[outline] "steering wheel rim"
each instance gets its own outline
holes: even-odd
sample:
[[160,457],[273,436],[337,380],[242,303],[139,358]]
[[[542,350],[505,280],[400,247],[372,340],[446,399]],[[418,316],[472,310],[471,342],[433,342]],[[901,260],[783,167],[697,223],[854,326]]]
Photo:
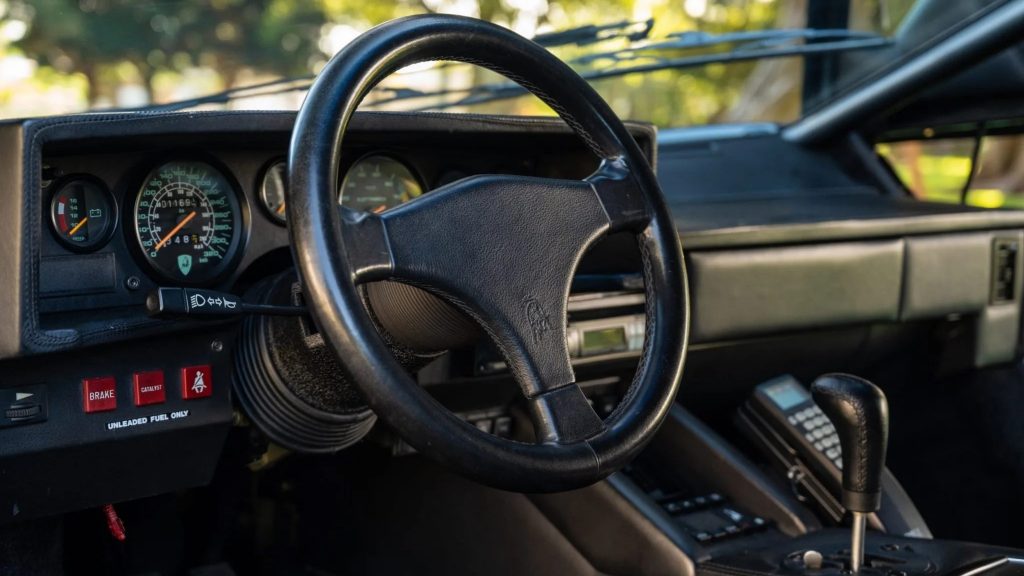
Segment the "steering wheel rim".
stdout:
[[[542,47],[506,29],[476,19],[446,15],[424,15],[393,20],[364,33],[333,58],[315,81],[297,117],[289,153],[289,224],[293,253],[309,309],[320,331],[374,411],[416,449],[435,460],[487,485],[523,492],[559,491],[589,485],[622,467],[645,446],[668,413],[679,386],[688,335],[688,294],[682,253],[675,227],[650,165],[618,117],[582,78]],[[404,66],[431,60],[454,60],[482,66],[516,81],[550,105],[602,161],[599,170],[581,182],[493,175],[463,179],[377,216],[338,208],[336,194],[342,142],[349,119],[367,93],[382,79]],[[416,284],[455,304],[475,318],[496,341],[528,400],[539,442],[532,444],[503,439],[480,431],[441,406],[404,371],[379,336],[359,294],[358,283],[390,279]],[[646,335],[636,377],[616,411],[596,428],[570,365],[564,336],[569,282],[582,253],[599,237],[616,230],[633,230],[640,245],[646,289]]]

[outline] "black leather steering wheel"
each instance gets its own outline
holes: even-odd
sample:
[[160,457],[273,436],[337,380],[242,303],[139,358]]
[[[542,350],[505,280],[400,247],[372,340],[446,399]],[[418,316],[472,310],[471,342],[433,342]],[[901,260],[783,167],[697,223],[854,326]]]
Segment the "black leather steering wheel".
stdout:
[[[308,305],[319,329],[372,409],[418,451],[476,480],[503,489],[530,492],[567,490],[590,484],[621,468],[650,440],[672,405],[680,380],[688,334],[688,300],[683,258],[676,230],[651,167],[619,119],[583,79],[542,47],[501,27],[472,18],[428,14],[390,21],[361,35],[330,61],[313,85],[299,113],[291,141],[289,221],[293,250]],[[364,96],[388,74],[414,63],[437,60],[458,61],[480,65],[514,80],[550,105],[601,160],[599,169],[583,181],[499,175],[473,176],[444,186],[378,215],[337,207],[338,168],[346,126]],[[440,296],[474,318],[495,342],[527,399],[537,438],[535,443],[512,441],[481,432],[444,408],[416,383],[392,356],[364,307],[358,284],[387,279],[413,284]],[[620,230],[634,231],[641,249],[646,290],[646,338],[636,377],[616,410],[604,422],[596,415],[575,380],[566,343],[567,298],[574,270],[588,246],[603,235]]]

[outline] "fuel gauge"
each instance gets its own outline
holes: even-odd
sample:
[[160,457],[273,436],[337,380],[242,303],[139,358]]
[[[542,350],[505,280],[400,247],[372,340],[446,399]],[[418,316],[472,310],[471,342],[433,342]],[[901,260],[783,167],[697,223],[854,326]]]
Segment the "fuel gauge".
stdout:
[[68,248],[78,251],[91,251],[97,249],[107,242],[111,236],[117,220],[115,203],[109,191],[103,183],[93,178],[80,176],[70,178],[60,183],[51,200],[51,224],[56,237]]

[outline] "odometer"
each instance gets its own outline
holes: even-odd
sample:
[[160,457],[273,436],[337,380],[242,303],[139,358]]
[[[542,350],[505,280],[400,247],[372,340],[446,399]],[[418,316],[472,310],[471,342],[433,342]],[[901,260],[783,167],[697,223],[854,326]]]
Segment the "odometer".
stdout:
[[228,177],[208,163],[197,161],[175,161],[160,165],[147,176],[136,198],[133,211],[135,234],[144,257],[153,269],[166,279],[180,283],[195,284],[212,281],[224,274],[232,263],[241,243],[243,219],[237,192]]

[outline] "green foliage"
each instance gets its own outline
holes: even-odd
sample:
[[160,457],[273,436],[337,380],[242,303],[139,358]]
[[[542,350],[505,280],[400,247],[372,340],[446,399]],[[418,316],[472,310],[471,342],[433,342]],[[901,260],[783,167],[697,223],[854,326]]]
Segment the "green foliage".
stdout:
[[970,138],[934,139],[913,140],[878,144],[875,149],[890,165],[907,188],[917,199],[956,204],[964,200],[966,204],[986,208],[1024,208],[1024,172],[1019,161],[1024,144],[1024,135],[986,137],[982,141],[982,146],[966,198],[962,198],[963,189],[971,174],[971,158],[975,142]]
[[31,0],[12,13],[32,14],[29,32],[15,45],[44,65],[66,72],[81,72],[88,77],[93,88],[102,90],[100,72],[129,62],[147,82],[160,70],[180,70],[193,66],[210,66],[229,82],[240,69],[248,67],[276,74],[295,74],[308,72],[308,59],[319,50],[316,43],[327,17],[324,7],[315,3],[295,3],[284,0],[220,0],[205,4],[186,2],[131,2],[108,0]]

